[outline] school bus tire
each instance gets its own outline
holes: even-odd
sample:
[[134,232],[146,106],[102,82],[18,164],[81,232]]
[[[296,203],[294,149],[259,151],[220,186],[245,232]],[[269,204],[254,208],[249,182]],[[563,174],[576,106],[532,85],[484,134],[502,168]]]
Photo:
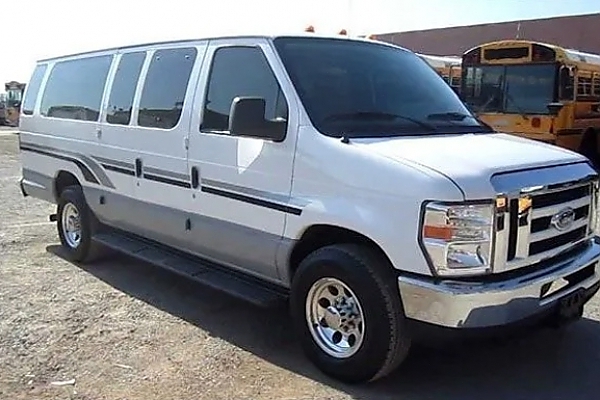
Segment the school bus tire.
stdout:
[[588,128],[584,133],[582,139],[579,152],[590,160],[595,169],[600,170],[600,155],[598,149],[598,142],[597,135],[600,133],[592,128]]

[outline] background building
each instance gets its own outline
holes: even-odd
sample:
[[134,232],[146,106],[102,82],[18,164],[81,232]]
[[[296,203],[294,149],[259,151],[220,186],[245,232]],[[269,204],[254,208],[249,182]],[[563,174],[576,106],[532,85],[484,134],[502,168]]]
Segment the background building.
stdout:
[[377,34],[378,39],[402,46],[416,52],[435,55],[460,55],[466,50],[482,43],[491,41],[516,38],[540,41],[588,52],[600,54],[600,13],[584,15],[498,23],[446,28],[383,34]]

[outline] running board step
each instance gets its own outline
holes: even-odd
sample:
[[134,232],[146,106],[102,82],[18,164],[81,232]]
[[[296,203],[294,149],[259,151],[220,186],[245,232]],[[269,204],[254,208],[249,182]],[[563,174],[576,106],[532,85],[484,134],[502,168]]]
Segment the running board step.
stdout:
[[166,269],[214,289],[261,307],[275,307],[285,305],[288,295],[285,289],[245,274],[233,271],[217,264],[180,252],[159,244],[124,233],[112,231],[95,234],[93,240],[107,247],[159,267]]

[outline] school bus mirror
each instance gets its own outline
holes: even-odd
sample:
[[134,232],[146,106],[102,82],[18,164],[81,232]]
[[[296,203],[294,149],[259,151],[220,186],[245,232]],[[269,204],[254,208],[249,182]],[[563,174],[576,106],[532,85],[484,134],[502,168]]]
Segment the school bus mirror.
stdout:
[[557,116],[560,112],[564,106],[562,103],[554,102],[553,103],[549,103],[547,106],[548,112],[549,110],[550,115],[555,116]]

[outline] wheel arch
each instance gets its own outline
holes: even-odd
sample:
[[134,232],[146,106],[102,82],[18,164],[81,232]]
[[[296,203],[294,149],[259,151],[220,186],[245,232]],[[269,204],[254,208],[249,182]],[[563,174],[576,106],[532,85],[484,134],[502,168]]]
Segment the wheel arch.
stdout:
[[305,229],[288,254],[286,267],[287,271],[287,279],[291,282],[300,264],[304,258],[317,249],[327,246],[337,244],[358,244],[366,246],[378,252],[391,266],[391,260],[379,244],[369,237],[352,229],[330,224],[314,224]]
[[79,179],[71,172],[64,170],[60,170],[56,175],[53,181],[53,195],[56,201],[58,202],[59,197],[62,192],[66,187],[71,186],[81,186]]

